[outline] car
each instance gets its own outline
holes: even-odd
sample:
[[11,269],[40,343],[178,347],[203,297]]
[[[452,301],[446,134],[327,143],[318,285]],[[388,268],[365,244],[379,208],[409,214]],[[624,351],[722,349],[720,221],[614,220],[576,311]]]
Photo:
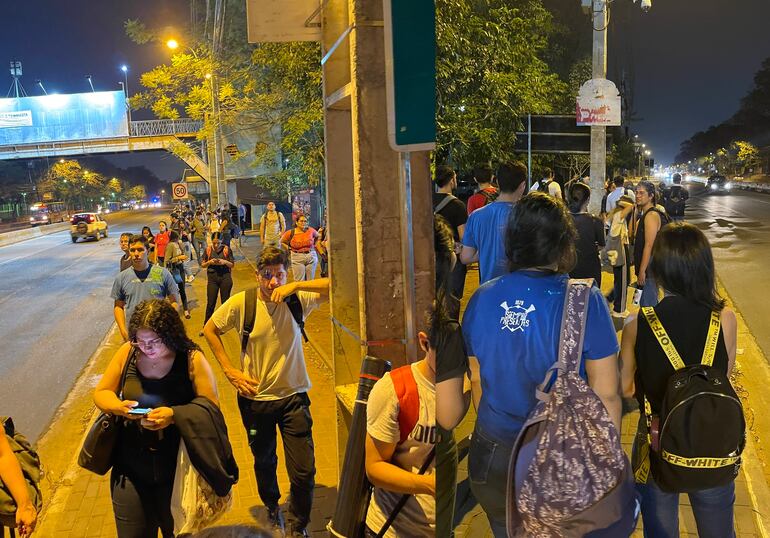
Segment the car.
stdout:
[[98,241],[102,237],[108,237],[108,226],[106,221],[98,214],[94,212],[81,212],[73,215],[70,220],[71,226],[71,239],[73,243],[77,242],[78,238],[87,238],[91,237]]
[[712,193],[727,193],[731,191],[732,185],[724,175],[714,174],[709,177],[707,181],[706,186],[707,192]]

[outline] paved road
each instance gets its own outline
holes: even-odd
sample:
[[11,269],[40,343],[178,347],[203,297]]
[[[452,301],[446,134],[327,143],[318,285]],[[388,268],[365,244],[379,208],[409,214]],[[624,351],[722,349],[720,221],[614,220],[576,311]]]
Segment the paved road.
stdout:
[[692,195],[685,217],[704,231],[712,244],[718,275],[737,307],[741,312],[766,357],[770,357],[770,320],[767,298],[770,292],[770,195],[738,190],[728,194],[708,194],[702,186],[690,184],[689,188]]
[[143,224],[149,224],[156,232],[161,210],[149,211],[123,212],[107,216],[109,237],[98,242],[90,241],[72,244],[68,230],[0,248],[0,402],[0,415],[11,415],[20,429],[33,441],[39,437],[66,396],[86,363],[113,324],[112,302],[109,296],[113,280],[118,271],[119,235],[123,231],[139,232]]

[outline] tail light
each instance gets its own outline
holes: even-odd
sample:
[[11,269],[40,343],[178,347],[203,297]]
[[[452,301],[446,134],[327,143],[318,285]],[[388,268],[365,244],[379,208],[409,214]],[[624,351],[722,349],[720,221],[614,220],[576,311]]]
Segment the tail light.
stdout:
[[71,224],[74,225],[75,223],[75,219],[76,218],[72,217],[69,219]]
[[89,223],[93,223],[94,222],[94,218],[93,215],[89,215],[88,217],[88,221]]

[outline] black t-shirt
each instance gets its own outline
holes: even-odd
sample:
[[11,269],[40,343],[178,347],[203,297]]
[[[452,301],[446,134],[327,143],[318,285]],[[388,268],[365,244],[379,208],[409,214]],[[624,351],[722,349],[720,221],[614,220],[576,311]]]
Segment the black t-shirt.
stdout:
[[469,366],[467,353],[459,322],[453,321],[447,326],[447,332],[438,343],[436,353],[437,370],[436,383],[464,376],[468,370]]
[[[202,261],[208,261],[212,259],[224,259],[234,264],[234,259],[231,250],[223,244],[220,244],[218,249],[214,249],[213,245],[206,248],[203,253],[202,257]],[[209,265],[207,269],[207,273],[223,275],[231,272],[231,268],[225,265]]]
[[605,246],[604,226],[601,220],[594,216],[587,213],[572,214],[578,234],[576,242],[577,262],[574,268],[570,273],[570,278],[594,278],[599,285],[601,274],[601,266],[598,249]]
[[[464,225],[467,221],[468,217],[465,205],[458,199],[454,199],[445,205],[439,212],[437,213],[447,220],[452,230],[455,241],[459,241],[460,239],[458,231],[458,227]],[[433,208],[437,207],[448,194],[444,193],[433,193]]]
[[138,279],[143,282],[146,280],[150,273],[153,264],[148,264],[148,265],[147,269],[142,271],[137,271],[135,268],[134,271]]

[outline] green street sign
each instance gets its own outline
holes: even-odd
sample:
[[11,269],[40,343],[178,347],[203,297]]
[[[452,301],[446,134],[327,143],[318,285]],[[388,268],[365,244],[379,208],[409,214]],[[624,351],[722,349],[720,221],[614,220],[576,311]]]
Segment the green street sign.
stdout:
[[436,90],[436,50],[435,5],[434,0],[384,0],[386,79],[388,118],[388,130],[390,145],[397,152],[434,150],[436,134],[435,114]]

